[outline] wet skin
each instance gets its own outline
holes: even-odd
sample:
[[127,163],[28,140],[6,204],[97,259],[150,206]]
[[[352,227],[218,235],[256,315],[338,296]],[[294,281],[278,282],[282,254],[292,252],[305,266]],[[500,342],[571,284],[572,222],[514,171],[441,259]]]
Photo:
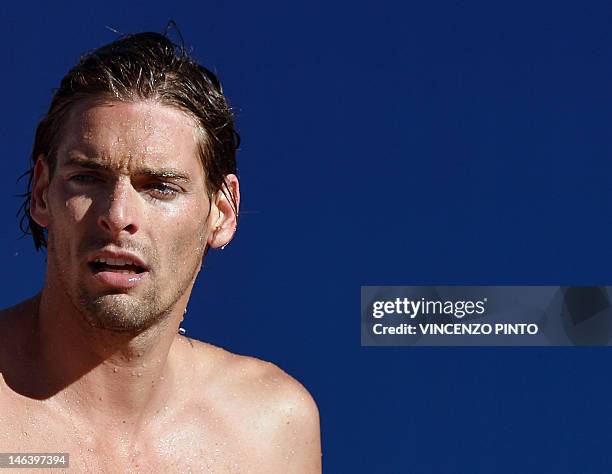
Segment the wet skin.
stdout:
[[[71,468],[79,472],[156,471],[251,472],[320,472],[319,414],[311,397],[300,384],[273,365],[176,335],[207,245],[214,248],[224,245],[233,237],[237,217],[224,193],[209,194],[196,146],[200,134],[190,117],[178,110],[152,102],[90,102],[76,105],[65,125],[53,172],[49,158],[41,156],[36,167],[31,212],[34,219],[49,230],[46,284],[38,296],[0,314],[0,451],[70,452]],[[232,174],[226,178],[229,189],[239,199],[238,181]]]

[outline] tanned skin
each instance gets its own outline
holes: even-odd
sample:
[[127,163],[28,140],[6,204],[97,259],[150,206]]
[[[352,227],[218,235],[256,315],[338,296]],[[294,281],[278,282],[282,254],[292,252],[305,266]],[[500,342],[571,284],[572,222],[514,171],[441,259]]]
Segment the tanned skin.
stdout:
[[[53,169],[48,157],[41,155],[35,168],[31,208],[31,218],[49,231],[46,281],[40,294],[0,314],[0,452],[69,452],[71,472],[321,473],[320,431],[317,408],[311,396],[299,383],[272,364],[240,355],[177,334],[206,249],[221,247],[230,241],[236,229],[236,213],[227,196],[220,192],[210,195],[196,145],[201,133],[191,118],[180,110],[152,101],[122,102],[88,100],[75,105],[65,126]],[[239,185],[235,175],[226,176],[227,187],[239,203]]]

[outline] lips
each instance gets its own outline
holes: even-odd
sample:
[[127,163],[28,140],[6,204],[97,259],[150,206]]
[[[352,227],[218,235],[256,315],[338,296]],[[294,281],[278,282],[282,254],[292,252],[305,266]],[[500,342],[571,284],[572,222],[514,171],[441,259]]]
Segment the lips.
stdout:
[[100,257],[89,263],[96,271],[106,271],[115,272],[123,274],[138,274],[146,271],[143,267],[137,264],[131,259],[103,257]]
[[87,263],[93,277],[96,281],[104,286],[120,290],[124,290],[135,287],[143,282],[149,275],[149,269],[142,259],[134,254],[128,252],[107,250],[98,252],[90,256]]

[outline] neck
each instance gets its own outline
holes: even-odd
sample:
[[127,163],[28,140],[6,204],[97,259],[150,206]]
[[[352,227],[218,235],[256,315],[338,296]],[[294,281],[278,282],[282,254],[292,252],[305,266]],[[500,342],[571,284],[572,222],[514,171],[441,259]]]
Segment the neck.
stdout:
[[35,324],[38,341],[35,359],[41,373],[47,374],[47,379],[41,382],[39,398],[47,398],[55,394],[63,395],[54,398],[57,403],[68,405],[66,409],[87,423],[112,429],[112,425],[123,430],[130,426],[136,427],[164,408],[175,383],[175,362],[172,349],[187,301],[188,296],[178,301],[169,313],[158,323],[137,334],[111,331],[92,327],[64,293],[46,285],[39,298],[38,317]]

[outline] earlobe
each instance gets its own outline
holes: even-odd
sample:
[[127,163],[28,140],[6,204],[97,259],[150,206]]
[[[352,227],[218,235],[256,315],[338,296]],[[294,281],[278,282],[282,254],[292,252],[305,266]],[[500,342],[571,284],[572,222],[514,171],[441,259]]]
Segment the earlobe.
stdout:
[[239,185],[237,177],[232,174],[225,176],[225,184],[224,189],[219,191],[216,196],[214,208],[218,211],[218,215],[212,228],[208,240],[208,246],[215,248],[225,248],[233,238],[236,230],[237,222],[237,217],[240,201]]
[[49,184],[49,166],[45,155],[40,155],[37,160],[33,172],[33,177],[31,198],[30,205],[30,214],[33,220],[41,227],[47,227],[49,223],[49,214],[47,202],[47,195]]

